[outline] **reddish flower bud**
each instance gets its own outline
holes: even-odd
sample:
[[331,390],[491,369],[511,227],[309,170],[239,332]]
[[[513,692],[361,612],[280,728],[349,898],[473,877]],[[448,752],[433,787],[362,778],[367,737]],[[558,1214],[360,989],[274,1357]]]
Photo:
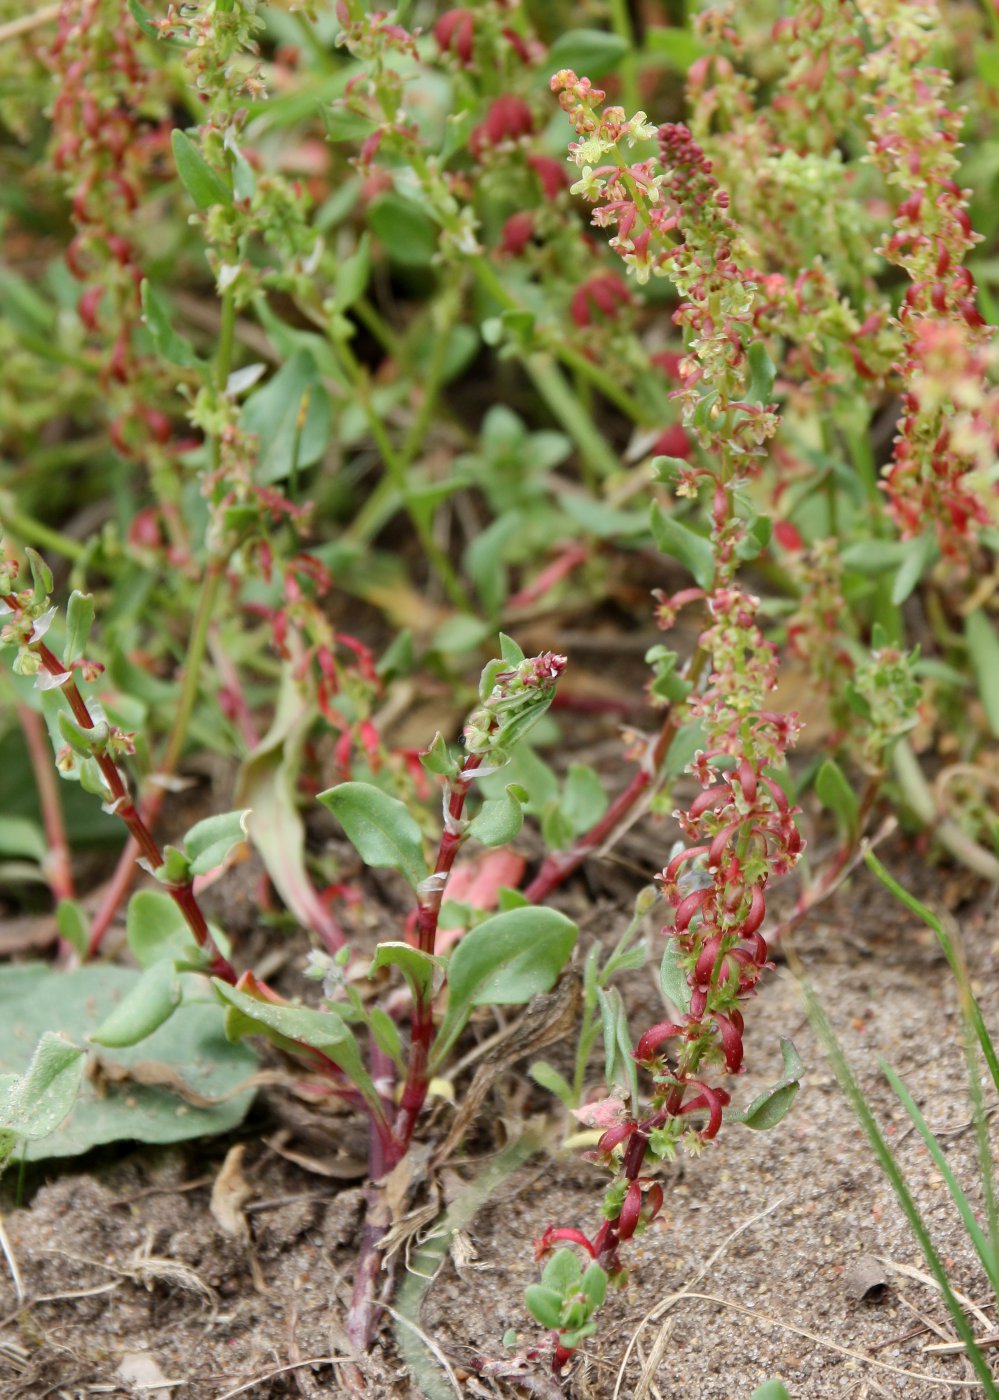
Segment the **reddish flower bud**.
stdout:
[[518,257],[532,240],[534,229],[534,215],[529,211],[521,211],[508,218],[503,229],[500,242],[500,250],[511,257]]
[[687,432],[678,422],[666,428],[657,439],[651,450],[654,455],[665,455],[689,460],[693,449],[693,444]]
[[569,187],[568,175],[562,163],[550,156],[533,154],[527,157],[527,163],[536,172],[546,199],[551,202],[563,190]]
[[438,20],[434,28],[434,36],[440,52],[453,54],[463,65],[468,66],[472,62],[474,46],[474,15],[470,10],[457,8],[446,11]]
[[493,102],[484,121],[474,128],[469,137],[469,148],[474,156],[481,157],[485,149],[532,134],[534,127],[534,117],[531,108],[523,99],[508,95],[502,95]]
[[683,1033],[681,1026],[671,1022],[663,1022],[652,1027],[642,1035],[632,1056],[638,1063],[647,1063],[653,1060],[661,1047],[667,1040]]
[[727,1068],[731,1074],[739,1072],[743,1058],[743,1044],[741,1032],[732,1019],[717,1011],[714,1016],[719,1031]]
[[578,287],[570,302],[570,314],[575,324],[581,328],[589,326],[597,313],[611,319],[616,317],[619,307],[631,303],[631,294],[625,282],[613,272],[596,274]]
[[641,1214],[642,1196],[642,1190],[640,1184],[636,1181],[632,1181],[629,1186],[617,1222],[617,1231],[620,1241],[626,1241],[632,1237],[639,1222]]
[[97,327],[97,312],[104,293],[104,288],[100,286],[95,286],[87,289],[81,296],[78,303],[78,314],[83,325],[90,331],[95,331]]

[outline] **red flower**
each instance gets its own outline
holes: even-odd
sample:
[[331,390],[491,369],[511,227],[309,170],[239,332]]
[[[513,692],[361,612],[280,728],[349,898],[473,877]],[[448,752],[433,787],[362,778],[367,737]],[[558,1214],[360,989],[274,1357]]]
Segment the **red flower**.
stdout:
[[683,427],[677,423],[669,426],[661,433],[652,448],[652,455],[663,455],[686,459],[690,458],[693,446],[691,439]]
[[463,65],[468,66],[472,63],[474,44],[474,16],[471,10],[456,8],[447,11],[439,18],[434,28],[434,36],[441,53],[453,53]]
[[500,241],[500,247],[503,252],[514,257],[519,256],[531,240],[534,232],[533,214],[529,211],[521,211],[508,218],[504,226]]
[[613,272],[599,273],[581,284],[573,295],[570,305],[570,314],[576,325],[584,329],[591,324],[596,314],[612,319],[616,317],[619,307],[631,304],[631,295],[627,284]]
[[562,163],[554,158],[544,155],[533,154],[527,156],[527,162],[536,173],[546,199],[550,201],[555,199],[557,195],[569,185],[568,175]]
[[474,156],[481,157],[486,149],[532,134],[534,127],[534,116],[529,105],[523,99],[504,94],[493,102],[484,121],[474,128],[469,137],[469,148]]

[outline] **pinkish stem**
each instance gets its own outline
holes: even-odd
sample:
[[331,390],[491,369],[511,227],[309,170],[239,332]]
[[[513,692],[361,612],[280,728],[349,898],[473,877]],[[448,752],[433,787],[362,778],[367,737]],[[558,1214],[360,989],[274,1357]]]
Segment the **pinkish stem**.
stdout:
[[54,773],[50,749],[43,722],[37,712],[22,704],[18,706],[18,712],[37,788],[48,847],[42,867],[56,901],[73,898],[75,894],[68,841],[66,837],[57,779]]

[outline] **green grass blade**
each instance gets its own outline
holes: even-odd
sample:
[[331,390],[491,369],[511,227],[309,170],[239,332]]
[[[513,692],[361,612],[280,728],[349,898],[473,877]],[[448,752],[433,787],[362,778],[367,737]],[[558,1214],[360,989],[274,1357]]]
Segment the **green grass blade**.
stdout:
[[960,1304],[955,1296],[945,1269],[907,1184],[838,1041],[812,989],[802,981],[802,989],[809,1017],[830,1061],[838,1082],[853,1110],[920,1246],[927,1264],[940,1289],[960,1340],[989,1400],[999,1400],[999,1391]]
[[943,1177],[969,1237],[996,1294],[999,1299],[999,1266],[988,1239],[976,1220],[970,1204],[937,1140],[904,1083],[884,1061],[879,1061],[881,1068],[923,1141],[933,1161]]
[[[897,900],[924,922],[935,934],[948,963],[960,985],[963,971],[960,958],[942,923],[931,910],[897,882],[871,851],[864,855],[865,864]],[[995,1088],[999,1093],[999,1058],[985,1025],[978,1005],[969,990],[970,1003],[967,1012],[991,1075]]]

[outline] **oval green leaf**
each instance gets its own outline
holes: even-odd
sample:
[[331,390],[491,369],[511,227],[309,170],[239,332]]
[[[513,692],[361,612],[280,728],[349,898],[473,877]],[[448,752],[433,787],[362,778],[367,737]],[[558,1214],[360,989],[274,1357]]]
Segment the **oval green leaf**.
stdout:
[[319,794],[319,800],[337,817],[358,853],[368,866],[398,868],[414,888],[427,877],[427,871],[419,828],[403,803],[370,784],[358,782],[347,782]]

